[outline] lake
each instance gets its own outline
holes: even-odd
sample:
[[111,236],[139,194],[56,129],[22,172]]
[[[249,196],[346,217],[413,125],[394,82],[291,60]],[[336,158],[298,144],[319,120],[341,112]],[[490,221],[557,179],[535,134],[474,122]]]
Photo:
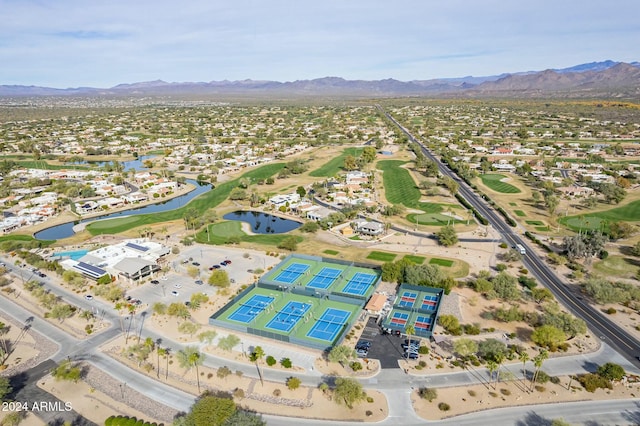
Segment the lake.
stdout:
[[285,233],[298,228],[303,224],[300,222],[265,213],[253,211],[236,211],[224,215],[223,219],[229,220],[242,221],[250,224],[252,232],[259,234],[278,234]]

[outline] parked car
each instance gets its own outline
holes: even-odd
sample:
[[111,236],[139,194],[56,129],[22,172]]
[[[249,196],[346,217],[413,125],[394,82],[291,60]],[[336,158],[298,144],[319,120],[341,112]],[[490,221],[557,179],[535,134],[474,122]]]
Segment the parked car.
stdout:
[[412,353],[405,354],[405,357],[409,359],[414,359],[412,360],[418,359],[419,355],[417,353],[411,352]]
[[196,280],[195,283],[197,285],[203,285],[203,281],[201,280]]
[[173,286],[173,287],[178,289],[182,288],[182,285],[179,283],[175,283]]
[[192,262],[192,265],[195,266],[200,266],[200,263],[198,262],[194,262],[196,261]]
[[86,296],[85,294],[85,299],[88,300],[93,300],[93,296],[89,294],[87,294]]
[[217,264],[216,265],[212,265],[209,269],[210,271],[215,269],[219,269],[221,266]]
[[150,280],[151,284],[155,285],[159,284],[159,281],[157,280],[151,280],[151,282]]
[[179,296],[179,292],[175,290],[174,290],[170,292],[172,293],[171,294],[174,296]]
[[368,354],[368,350],[356,350],[356,355],[359,357],[366,357]]

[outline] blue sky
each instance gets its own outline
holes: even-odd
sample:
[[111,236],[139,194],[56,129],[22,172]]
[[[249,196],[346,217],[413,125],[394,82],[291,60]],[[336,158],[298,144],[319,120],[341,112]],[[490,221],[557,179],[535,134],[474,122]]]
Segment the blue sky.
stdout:
[[387,0],[315,0],[182,0],[0,0],[0,84],[36,85],[62,88],[83,86],[102,87],[159,79],[172,82],[252,79],[286,81],[333,76],[366,80],[390,78],[406,81],[444,77],[481,76],[512,72],[566,67],[582,63],[609,59],[629,62],[639,60],[640,30],[640,0],[587,1],[583,0]]

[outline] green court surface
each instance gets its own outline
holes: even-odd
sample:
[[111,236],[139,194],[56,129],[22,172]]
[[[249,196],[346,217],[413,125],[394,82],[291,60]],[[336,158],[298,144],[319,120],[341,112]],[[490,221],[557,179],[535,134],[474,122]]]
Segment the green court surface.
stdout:
[[403,257],[403,258],[408,260],[414,263],[419,265],[423,264],[426,259],[426,258],[422,256],[411,255],[407,255]]
[[333,260],[315,256],[292,254],[266,274],[256,283],[237,296],[209,319],[210,324],[277,340],[323,350],[330,348],[340,342],[356,320],[365,303],[373,293],[380,281],[380,270],[370,266],[339,260]]

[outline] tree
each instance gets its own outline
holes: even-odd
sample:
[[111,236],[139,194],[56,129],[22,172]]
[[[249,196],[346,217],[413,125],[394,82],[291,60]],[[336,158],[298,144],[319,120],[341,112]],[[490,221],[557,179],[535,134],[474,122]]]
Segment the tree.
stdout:
[[490,338],[479,342],[478,347],[478,355],[482,358],[487,361],[491,361],[498,362],[500,356],[506,354],[507,350],[505,343],[496,339]]
[[305,197],[307,193],[306,189],[302,186],[298,186],[296,189],[296,193],[302,198],[304,198]]
[[230,282],[229,277],[227,271],[220,269],[215,269],[212,273],[208,280],[208,284],[217,287],[222,288],[226,288],[230,286]]
[[625,239],[630,237],[637,232],[637,227],[627,222],[614,222],[609,224],[608,234],[611,239],[616,240],[621,239]]
[[76,383],[80,380],[82,371],[79,367],[73,365],[69,360],[65,360],[58,365],[51,373],[56,381],[72,381]]
[[415,329],[413,325],[406,325],[405,328],[405,334],[406,334],[409,341],[411,341],[411,336],[415,335]]
[[240,343],[241,339],[236,336],[232,334],[229,335],[218,340],[218,348],[219,348],[226,351],[230,351],[236,346]]
[[546,194],[544,198],[544,202],[550,215],[554,215],[558,206],[560,202],[559,198],[552,194]]
[[298,229],[302,232],[311,233],[315,233],[320,229],[320,225],[317,222],[313,221],[307,221]]
[[335,395],[335,400],[337,404],[345,403],[349,408],[353,408],[353,404],[366,398],[366,395],[360,383],[354,379],[338,377],[335,382],[336,386],[334,391]]
[[436,237],[439,243],[440,244],[446,247],[449,247],[457,244],[458,240],[457,234],[453,226],[448,225],[443,227],[436,233]]
[[209,296],[204,293],[195,293],[191,295],[190,300],[190,307],[192,310],[196,310],[200,308],[201,304],[209,301]]
[[214,330],[208,330],[198,334],[198,337],[199,341],[204,343],[207,345],[211,345],[213,341],[216,337],[218,333]]
[[376,148],[372,146],[368,146],[364,148],[362,152],[361,157],[365,163],[370,163],[374,161],[376,159],[377,155]]
[[433,388],[428,388],[424,387],[426,388],[420,388],[418,392],[420,398],[428,400],[430,402],[437,398],[437,389]]
[[230,418],[235,414],[237,408],[231,396],[227,397],[217,396],[206,394],[197,400],[191,408],[190,412],[186,416],[187,420],[186,425],[193,426],[222,426]]
[[547,348],[553,351],[555,351],[559,345],[566,340],[566,336],[564,332],[556,327],[552,325],[543,325],[534,329],[531,338],[531,340],[539,346]]
[[503,271],[499,273],[492,279],[493,289],[499,297],[505,300],[516,300],[520,298],[521,292],[517,285],[517,278]]
[[344,160],[344,166],[343,166],[345,170],[349,171],[357,169],[357,165],[356,158],[352,155],[347,155]]
[[190,317],[190,314],[188,308],[182,303],[177,302],[173,302],[168,306],[167,310],[167,314],[171,316],[174,316],[185,319]]
[[[493,382],[494,373],[496,373],[499,367],[498,363],[495,361],[491,360],[487,362],[487,370],[489,371],[490,377],[490,382]],[[496,389],[497,381],[493,384],[493,388]]]
[[545,350],[541,350],[539,354],[534,357],[533,360],[535,368],[535,372],[532,378],[531,389],[532,391],[540,370],[544,362],[548,357],[548,352]]
[[294,236],[290,236],[281,241],[278,245],[277,248],[291,251],[295,251],[297,248],[297,244],[298,242],[296,237]]
[[199,352],[198,348],[194,346],[188,346],[181,350],[177,354],[177,358],[179,365],[183,368],[188,370],[195,367],[197,382],[198,392],[200,392],[199,373],[198,368],[204,361],[205,355]]
[[191,337],[199,330],[200,326],[199,324],[187,321],[182,323],[178,326],[178,331],[185,334],[189,334]]
[[598,367],[597,374],[608,379],[612,381],[618,381],[622,379],[626,374],[624,369],[619,365],[614,363],[608,362]]
[[0,321],[0,340],[1,348],[4,354],[3,356],[0,356],[0,365],[2,365],[6,359],[5,358],[9,353],[8,339],[4,338],[9,333],[11,326]]
[[539,304],[547,300],[553,300],[554,297],[552,293],[549,289],[541,287],[542,288],[533,288],[532,291],[532,295],[535,301]]
[[51,309],[49,313],[49,317],[54,319],[58,319],[61,324],[65,319],[71,317],[74,313],[74,309],[69,305],[65,303],[56,303]]
[[229,195],[229,199],[232,200],[243,200],[247,199],[248,195],[247,196],[247,191],[239,187],[237,187],[232,189]]
[[301,384],[301,380],[299,378],[295,377],[290,377],[286,380],[286,384],[289,390],[294,390],[299,388]]
[[11,385],[10,384],[9,378],[2,376],[0,376],[0,400],[5,400],[5,396],[9,395],[11,393],[12,389]]
[[454,348],[454,352],[458,354],[461,357],[465,358],[473,354],[477,353],[478,349],[478,344],[473,340],[466,338],[459,338],[453,342]]
[[234,414],[225,420],[222,426],[265,426],[268,424],[262,418],[259,414],[252,412],[244,410],[237,409]]
[[351,359],[356,357],[355,350],[352,348],[345,345],[337,345],[339,346],[334,346],[328,354],[327,359],[331,362],[336,362],[341,364],[345,363]]
[[631,253],[633,256],[640,257],[640,242],[639,240],[631,249]]
[[265,352],[261,346],[255,346],[249,357],[250,361],[255,362],[257,367],[259,361],[265,356]]
[[523,350],[519,355],[519,362],[520,360],[523,364],[523,370],[522,368],[523,377],[523,387],[524,385],[524,381],[526,378],[526,362],[528,362],[530,358],[527,352]]
[[456,194],[458,192],[459,188],[459,184],[452,178],[448,176],[443,176],[442,181],[443,185],[445,186],[452,196]]

